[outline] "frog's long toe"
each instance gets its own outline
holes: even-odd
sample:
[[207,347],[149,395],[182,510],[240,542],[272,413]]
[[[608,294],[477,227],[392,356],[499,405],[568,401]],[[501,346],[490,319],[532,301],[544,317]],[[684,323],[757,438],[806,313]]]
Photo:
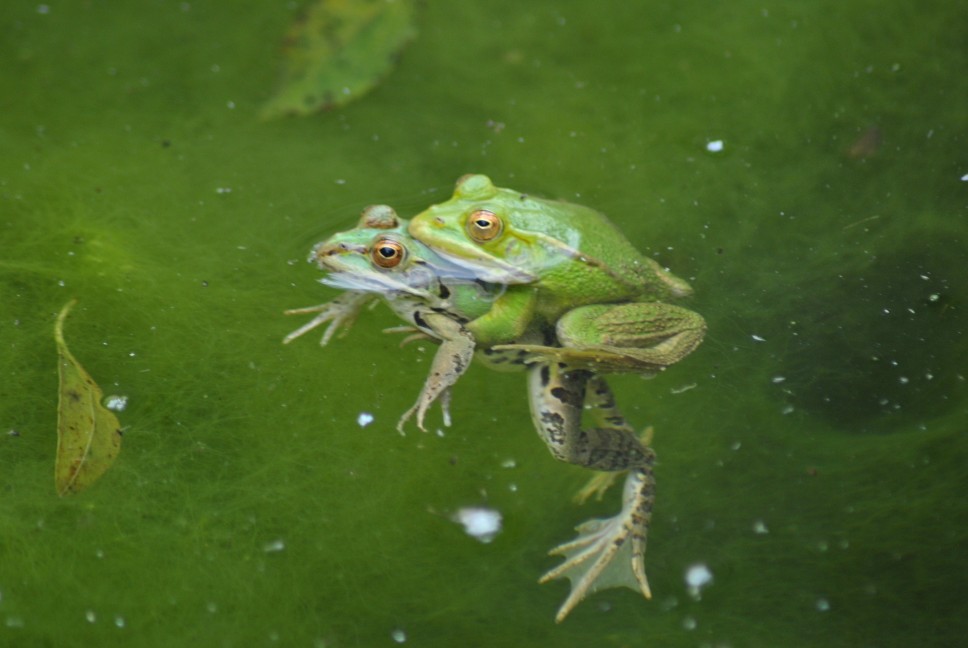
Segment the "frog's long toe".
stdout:
[[557,612],[556,622],[561,622],[584,597],[599,590],[623,586],[639,591],[647,598],[651,598],[651,592],[644,569],[644,554],[654,492],[651,476],[643,471],[634,471],[627,477],[623,510],[613,518],[588,520],[577,527],[578,537],[551,550],[549,554],[565,556],[565,561],[542,576],[539,582],[543,583],[564,577],[571,581],[571,592]]

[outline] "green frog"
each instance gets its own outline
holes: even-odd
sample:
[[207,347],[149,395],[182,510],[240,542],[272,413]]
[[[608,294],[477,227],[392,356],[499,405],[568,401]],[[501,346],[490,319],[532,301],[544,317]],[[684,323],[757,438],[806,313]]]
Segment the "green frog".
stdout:
[[406,422],[415,415],[418,427],[425,431],[425,415],[434,402],[440,398],[444,424],[450,426],[449,401],[450,389],[470,364],[475,352],[475,340],[463,325],[488,311],[500,288],[465,277],[458,278],[463,272],[411,238],[407,232],[407,221],[399,218],[394,210],[386,205],[372,205],[364,209],[357,228],[336,234],[313,247],[308,260],[331,273],[320,282],[346,291],[333,300],[316,306],[287,310],[286,314],[317,314],[313,319],[285,337],[283,342],[288,343],[311,330],[328,322],[320,344],[325,346],[337,331],[347,332],[362,310],[382,299],[409,326],[393,328],[387,331],[410,333],[402,344],[418,339],[429,338],[441,344],[432,361],[431,368],[417,401],[398,421],[397,428],[401,433]]
[[[529,374],[532,416],[553,455],[561,460],[599,470],[614,471],[628,470],[621,513],[608,520],[594,520],[578,527],[579,537],[552,551],[565,557],[564,563],[544,575],[541,582],[567,576],[573,589],[555,618],[560,622],[585,595],[601,588],[624,584],[651,597],[644,570],[645,541],[654,500],[653,451],[640,441],[621,416],[590,429],[581,429],[581,394],[588,398],[588,380],[599,373],[632,372],[653,375],[688,355],[702,341],[707,327],[701,315],[666,302],[692,294],[689,285],[637,251],[603,214],[584,206],[532,197],[518,191],[496,187],[486,175],[472,174],[459,178],[452,199],[426,209],[411,220],[409,233],[446,259],[486,281],[508,285],[486,314],[466,325],[479,344],[490,343],[490,352],[503,353],[513,349],[535,367]],[[553,343],[504,344],[523,327],[543,326],[554,327]]]
[[[348,327],[375,292],[383,295],[394,310],[424,335],[443,342],[438,355],[447,371],[432,371],[421,397],[401,422],[417,409],[418,419],[437,395],[444,396],[468,363],[468,346],[495,367],[528,368],[529,401],[535,426],[556,458],[597,470],[627,472],[622,511],[612,519],[590,521],[578,527],[578,538],[551,551],[565,556],[565,562],[545,574],[541,581],[569,577],[573,589],[555,618],[561,622],[585,595],[606,587],[627,586],[651,596],[644,569],[645,541],[654,500],[653,451],[639,441],[617,408],[601,372],[635,371],[650,374],[680,359],[700,342],[704,326],[699,315],[655,300],[688,294],[689,286],[638,254],[630,245],[579,245],[587,228],[587,238],[622,236],[595,212],[571,205],[579,217],[566,230],[552,218],[553,231],[533,234],[529,244],[545,258],[539,264],[528,260],[526,246],[518,248],[510,263],[500,257],[492,268],[463,260],[458,249],[441,257],[404,235],[405,224],[394,217],[378,227],[383,233],[365,232],[365,245],[335,238],[316,246],[312,259],[335,272],[327,282],[350,291],[328,304],[292,312],[318,312],[312,321],[289,336],[288,341],[325,322],[331,322],[322,342],[327,342],[335,329]],[[635,254],[610,265],[591,253]],[[586,429],[581,426],[583,404],[588,407],[594,425]],[[360,229],[372,228],[375,220],[365,212]],[[541,224],[542,209],[533,207],[534,223]],[[458,195],[467,187],[468,176],[458,184]],[[496,215],[494,200],[485,211]],[[571,298],[578,308],[567,309]]]

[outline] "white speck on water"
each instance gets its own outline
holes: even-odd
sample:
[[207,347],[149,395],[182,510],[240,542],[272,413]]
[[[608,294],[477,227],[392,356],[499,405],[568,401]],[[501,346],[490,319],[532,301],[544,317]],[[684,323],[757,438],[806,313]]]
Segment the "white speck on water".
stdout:
[[50,9],[49,5],[45,4],[39,4],[36,9],[38,14],[45,15],[49,14],[50,10]]
[[785,382],[786,378],[783,376],[781,376],[777,375],[779,376],[774,376],[772,379],[772,383],[775,384],[779,384]]
[[715,153],[720,152],[724,149],[724,140],[714,140],[707,142],[706,147],[706,151]]
[[518,485],[515,483],[510,483],[508,486],[508,490],[511,492],[517,492],[518,490]]
[[357,418],[357,424],[361,427],[365,427],[370,424],[374,421],[374,417],[371,413],[365,412],[361,412]]
[[396,629],[391,632],[391,638],[397,643],[403,643],[407,640],[406,633],[401,629]]
[[283,551],[285,548],[285,544],[283,539],[277,539],[270,542],[266,543],[263,547],[264,552],[269,553],[274,553]]
[[738,451],[742,446],[742,442],[740,441],[734,441],[730,446],[731,450],[736,451]]
[[344,185],[346,184],[346,180],[344,179],[336,179],[335,182],[338,185]]
[[236,105],[234,101],[230,100],[228,100],[226,105],[228,109],[233,110],[231,109],[235,109]]
[[96,613],[92,610],[89,609],[85,611],[85,618],[88,622],[92,624],[96,622]]
[[490,543],[501,530],[502,516],[498,510],[481,507],[463,507],[453,516],[453,520],[463,525],[466,533],[483,543]]
[[697,563],[687,568],[685,575],[685,580],[689,593],[693,598],[698,599],[702,589],[710,584],[713,579],[713,575],[709,568],[703,563]]
[[670,388],[670,394],[676,395],[684,393],[693,389],[697,387],[697,383],[691,383],[678,387]]
[[751,336],[754,341],[759,342],[766,342],[765,338],[755,334]]
[[795,410],[794,406],[792,405],[785,405],[781,410],[781,414],[784,415],[788,415],[794,412]]
[[11,615],[7,617],[5,623],[7,628],[24,628],[24,620],[20,617]]
[[960,179],[963,181],[968,182],[968,174],[962,175]]
[[500,464],[502,468],[508,468],[506,469],[515,468],[517,465],[515,459],[510,458],[503,460]]
[[909,383],[909,378],[905,376],[901,376],[900,378],[899,376],[899,383],[903,385],[905,385]]
[[128,401],[128,397],[121,395],[110,395],[105,398],[104,405],[107,409],[120,412],[126,408]]
[[830,607],[830,603],[827,599],[821,598],[816,601],[816,607],[817,611],[822,612],[829,611]]
[[117,628],[121,629],[124,628],[126,623],[124,618],[122,616],[118,615],[119,616],[116,616],[114,620],[114,624]]
[[231,193],[232,189],[229,187],[217,187],[215,191],[216,191],[217,194],[226,194]]
[[695,630],[697,626],[697,622],[694,617],[689,616],[684,618],[682,622],[682,626],[684,630],[690,631]]
[[762,520],[755,520],[753,526],[753,533],[762,535],[770,533],[764,521]]
[[669,611],[679,606],[679,601],[677,597],[673,596],[668,596],[660,602],[660,606],[663,611]]

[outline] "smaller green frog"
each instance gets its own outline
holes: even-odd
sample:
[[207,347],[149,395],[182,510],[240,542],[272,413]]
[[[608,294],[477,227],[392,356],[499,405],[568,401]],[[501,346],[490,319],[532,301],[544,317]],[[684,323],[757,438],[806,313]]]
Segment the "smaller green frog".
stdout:
[[[474,281],[469,277],[456,278],[462,271],[412,239],[407,232],[407,221],[399,218],[391,206],[373,205],[363,210],[358,228],[336,234],[313,247],[309,260],[331,273],[320,282],[347,291],[335,299],[317,306],[288,310],[286,314],[317,314],[313,319],[284,338],[283,342],[288,343],[320,325],[330,322],[320,343],[325,346],[339,329],[348,330],[361,310],[382,298],[393,311],[410,326],[394,328],[386,331],[412,333],[402,344],[416,339],[429,338],[440,344],[417,402],[400,419],[396,428],[402,433],[404,424],[415,414],[418,427],[423,431],[426,412],[440,398],[444,424],[450,426],[449,402],[450,389],[464,372],[474,357],[475,341],[463,324],[487,312],[494,300],[498,287]],[[440,278],[445,274],[450,277],[445,281]]]

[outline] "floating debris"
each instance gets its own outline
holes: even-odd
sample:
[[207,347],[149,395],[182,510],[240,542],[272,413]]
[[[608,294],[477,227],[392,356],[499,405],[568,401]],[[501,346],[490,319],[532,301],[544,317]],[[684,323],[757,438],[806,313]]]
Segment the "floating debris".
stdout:
[[712,582],[713,578],[713,574],[705,564],[701,563],[697,563],[689,567],[686,572],[685,577],[686,584],[690,595],[696,599],[700,598],[701,590]]
[[499,511],[482,507],[465,507],[458,510],[453,517],[454,521],[463,525],[467,534],[484,543],[490,543],[501,530],[502,516]]
[[59,496],[80,492],[100,478],[111,466],[119,453],[122,434],[120,423],[114,414],[102,404],[103,393],[97,384],[69,351],[63,336],[63,323],[77,300],[72,300],[63,307],[56,320],[54,335],[58,353],[59,396],[58,405],[58,440],[55,467],[55,485]]
[[416,33],[413,23],[414,8],[412,0],[318,0],[307,7],[294,22],[284,40],[282,83],[274,96],[264,105],[261,115],[263,119],[272,119],[289,115],[303,116],[342,105],[367,93],[390,71],[400,52]]

